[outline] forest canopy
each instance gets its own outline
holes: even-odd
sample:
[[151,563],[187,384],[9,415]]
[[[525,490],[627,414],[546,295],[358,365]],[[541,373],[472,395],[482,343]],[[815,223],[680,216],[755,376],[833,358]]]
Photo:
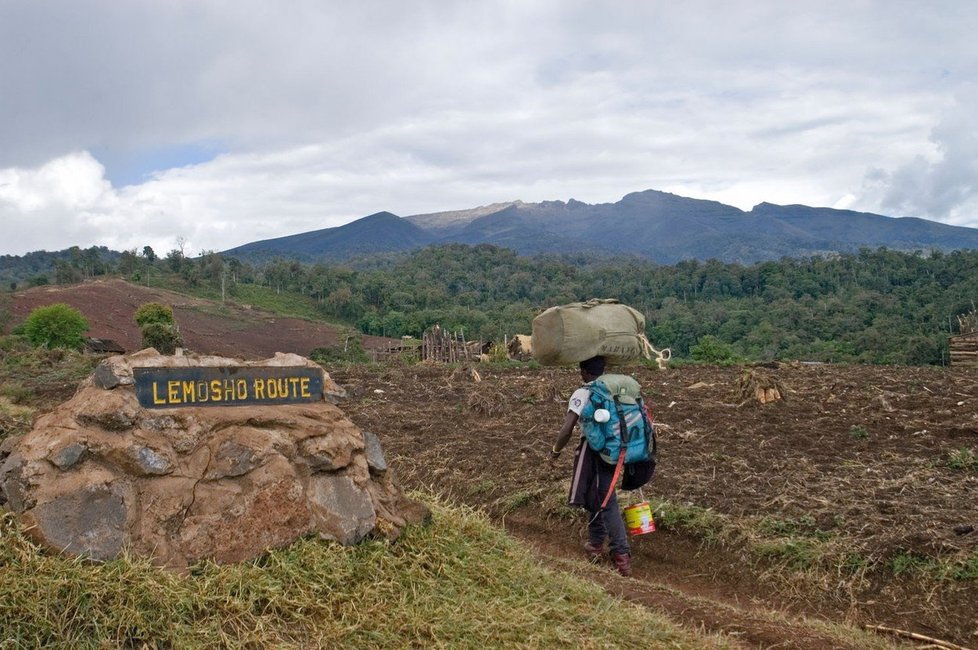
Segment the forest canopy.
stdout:
[[645,313],[648,338],[658,347],[672,347],[674,357],[691,359],[693,350],[721,349],[732,358],[753,360],[788,359],[837,362],[940,364],[947,362],[947,337],[958,332],[957,316],[973,311],[978,294],[978,251],[912,253],[881,249],[743,265],[690,259],[670,266],[632,258],[594,258],[583,256],[520,256],[510,250],[489,245],[450,244],[424,248],[412,254],[362,259],[354,263],[309,265],[282,259],[254,266],[213,252],[192,259],[175,250],[162,259],[132,252],[116,258],[116,270],[134,279],[156,272],[193,290],[210,287],[233,299],[247,285],[266,288],[277,295],[310,301],[318,317],[352,326],[364,333],[392,337],[417,336],[436,323],[447,329],[463,330],[467,339],[502,340],[504,336],[529,333],[532,318],[545,307],[592,298],[615,298]]

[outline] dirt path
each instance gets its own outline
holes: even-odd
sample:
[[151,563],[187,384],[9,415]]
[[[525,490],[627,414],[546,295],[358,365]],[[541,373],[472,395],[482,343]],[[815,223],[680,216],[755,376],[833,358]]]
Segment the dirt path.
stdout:
[[[546,554],[552,564],[560,569],[577,573],[601,585],[609,592],[624,599],[639,603],[676,621],[685,627],[723,636],[736,645],[745,648],[790,648],[800,650],[822,650],[826,648],[861,650],[872,644],[878,647],[893,647],[884,641],[841,631],[824,624],[815,624],[794,613],[771,609],[767,603],[750,596],[745,602],[738,602],[750,593],[743,585],[735,589],[720,576],[689,571],[691,566],[702,566],[694,549],[677,549],[672,540],[642,545],[635,559],[633,576],[627,580],[614,573],[608,562],[593,568],[583,562],[579,542],[564,536],[555,536],[554,531],[525,516],[512,516],[505,519],[506,530]],[[658,553],[659,548],[672,545],[668,552]]]

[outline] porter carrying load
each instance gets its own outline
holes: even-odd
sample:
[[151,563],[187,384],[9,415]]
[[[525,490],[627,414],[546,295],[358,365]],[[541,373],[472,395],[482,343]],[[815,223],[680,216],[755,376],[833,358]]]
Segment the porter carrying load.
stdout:
[[534,358],[543,365],[564,365],[573,364],[597,356],[602,356],[611,364],[622,364],[635,361],[643,357],[651,359],[654,354],[661,369],[672,355],[669,349],[659,351],[652,347],[645,334],[645,318],[640,312],[613,299],[593,299],[586,302],[552,307],[539,314],[532,322],[532,353]]

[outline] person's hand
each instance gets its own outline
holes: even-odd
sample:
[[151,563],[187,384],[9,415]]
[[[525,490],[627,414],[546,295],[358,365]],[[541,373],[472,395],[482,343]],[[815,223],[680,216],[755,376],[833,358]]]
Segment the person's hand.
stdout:
[[557,467],[559,460],[560,452],[552,449],[548,455],[548,461],[551,468]]

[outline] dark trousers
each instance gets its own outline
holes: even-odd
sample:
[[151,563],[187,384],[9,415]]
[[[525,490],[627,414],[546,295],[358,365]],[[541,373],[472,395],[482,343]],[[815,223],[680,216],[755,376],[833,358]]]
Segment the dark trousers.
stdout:
[[571,505],[583,506],[589,514],[588,527],[589,541],[595,545],[602,545],[606,539],[610,539],[610,551],[615,554],[630,554],[625,526],[614,490],[605,508],[601,509],[601,504],[612,485],[615,467],[605,462],[582,441],[576,451],[574,460],[575,470],[572,482],[570,500]]

